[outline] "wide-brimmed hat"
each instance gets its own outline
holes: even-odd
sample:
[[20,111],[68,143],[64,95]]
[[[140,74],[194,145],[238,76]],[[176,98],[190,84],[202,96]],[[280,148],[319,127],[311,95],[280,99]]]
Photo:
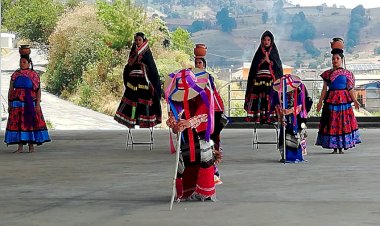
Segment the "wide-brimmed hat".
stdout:
[[[298,87],[302,82],[301,78],[295,75],[288,74],[284,74],[282,78],[276,80],[273,84],[273,89],[278,92],[282,91],[281,88],[281,83],[284,79],[286,82],[286,91],[288,92],[292,91]],[[282,87],[284,85],[283,83]]]
[[209,73],[206,72],[197,68],[192,69],[185,69],[172,73],[165,78],[164,86],[165,98],[171,100],[180,102],[184,101],[185,90],[185,86],[182,80],[184,74],[186,82],[187,83],[189,92],[188,96],[188,100],[193,98],[197,96],[203,90],[204,90],[209,80]]

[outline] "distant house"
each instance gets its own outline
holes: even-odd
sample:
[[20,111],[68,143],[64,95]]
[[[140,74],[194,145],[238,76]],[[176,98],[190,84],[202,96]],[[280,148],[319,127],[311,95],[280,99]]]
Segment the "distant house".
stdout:
[[147,7],[146,10],[147,16],[150,18],[157,17],[162,18],[166,18],[167,16],[167,15],[158,10],[155,9],[151,7]]
[[14,48],[15,44],[14,42],[15,40],[15,36],[14,34],[6,33],[1,33],[1,48]]
[[359,102],[362,106],[364,108],[368,111],[370,112],[374,112],[379,111],[380,103],[380,81],[376,81],[357,86],[355,89],[356,96]]
[[349,70],[355,74],[360,73],[379,73],[380,71],[380,64],[370,63],[358,63],[354,64],[349,64],[345,67]]
[[215,19],[216,17],[216,12],[211,9],[211,8],[207,6],[203,6],[199,8],[198,8],[193,11],[193,17],[195,20],[210,19]]

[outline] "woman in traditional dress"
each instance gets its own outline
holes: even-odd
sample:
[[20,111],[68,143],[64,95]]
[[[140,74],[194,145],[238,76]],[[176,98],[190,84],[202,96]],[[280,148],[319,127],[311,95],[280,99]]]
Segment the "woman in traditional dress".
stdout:
[[[215,118],[214,131],[211,135],[211,138],[214,142],[215,167],[214,180],[216,184],[223,184],[220,178],[220,174],[217,166],[222,160],[223,150],[221,146],[221,135],[220,137],[221,132],[226,125],[227,121],[226,117],[224,115],[224,104],[222,99],[215,85],[214,77],[209,74],[210,82],[211,87],[213,92],[214,102]],[[205,71],[206,69],[207,63],[204,57],[195,56],[195,67],[201,70]]]
[[318,134],[316,144],[317,145],[327,149],[333,149],[332,154],[343,154],[345,150],[355,147],[355,145],[361,143],[357,121],[351,104],[354,103],[354,107],[359,110],[360,105],[356,98],[354,90],[355,84],[355,77],[351,72],[342,67],[344,58],[343,49],[343,40],[335,37],[331,43],[332,51],[332,68],[322,73],[321,76],[324,82],[321,95],[317,107],[318,113],[322,108],[322,113],[320,121]]
[[246,90],[244,108],[247,113],[247,121],[258,123],[272,123],[276,121],[275,112],[271,110],[270,100],[273,93],[272,85],[275,80],[282,77],[283,74],[282,63],[275,43],[273,34],[269,31],[265,31],[261,37],[261,43],[256,52],[252,61],[249,73]]
[[37,72],[33,68],[32,61],[28,54],[20,56],[20,69],[17,70],[12,74],[8,94],[8,109],[9,115],[5,135],[5,142],[7,145],[18,144],[18,149],[13,153],[19,153],[23,152],[23,145],[28,144],[29,152],[34,152],[34,144],[40,145],[46,142],[50,141],[50,139],[41,108],[41,95],[40,78]]
[[166,80],[164,86],[166,99],[170,110],[167,122],[168,127],[175,133],[181,132],[180,160],[177,173],[176,188],[177,200],[181,201],[188,200],[216,200],[216,194],[214,178],[214,163],[213,142],[210,136],[213,132],[214,122],[214,113],[212,87],[208,86],[209,82],[209,74],[198,69],[184,69],[174,73],[170,74]]
[[161,85],[159,75],[150,49],[148,45],[148,40],[143,32],[137,32],[134,37],[134,42],[129,56],[128,63],[124,68],[123,79],[125,87],[125,91],[119,106],[114,117],[115,120],[129,128],[134,128],[135,125],[139,125],[142,128],[149,128],[161,123],[162,118],[162,114],[160,102],[161,94]]
[[[278,92],[273,99],[273,105],[275,108],[279,122],[285,126],[285,135],[286,139],[285,144],[285,159],[281,160],[288,162],[295,163],[304,161],[303,154],[302,139],[305,134],[307,117],[312,105],[312,99],[310,98],[306,87],[298,76],[287,74],[281,79],[276,80],[273,86],[274,90]],[[282,154],[284,149],[283,147],[284,143],[283,135],[284,133],[284,127],[281,127],[279,137],[279,147]],[[285,97],[281,97],[285,91]],[[285,100],[285,104],[281,103]]]

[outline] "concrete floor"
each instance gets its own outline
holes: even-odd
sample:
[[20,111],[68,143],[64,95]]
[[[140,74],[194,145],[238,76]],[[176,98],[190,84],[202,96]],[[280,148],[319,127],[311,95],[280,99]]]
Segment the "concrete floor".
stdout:
[[[165,226],[192,225],[253,225],[264,226],[280,225],[337,226],[380,225],[380,174],[379,129],[361,129],[363,143],[341,155],[332,155],[327,151],[313,145],[316,135],[316,130],[309,130],[309,153],[306,157],[308,163],[286,164],[279,163],[280,156],[273,145],[261,145],[259,150],[252,150],[251,143],[252,129],[228,129],[223,132],[224,160],[220,166],[223,184],[217,187],[218,202],[191,202],[175,203],[173,210],[169,212],[169,202],[171,194],[171,180],[174,168],[174,155],[169,155],[167,130],[158,130],[154,131],[155,145],[151,152],[147,146],[135,146],[134,150],[125,150],[126,131],[51,131],[52,142],[36,148],[36,153],[12,154],[16,146],[7,147],[2,143],[0,147],[0,226],[68,226],[159,225]],[[261,141],[274,139],[274,131],[266,129],[260,130]],[[136,139],[147,140],[148,130],[135,130],[134,134]]]

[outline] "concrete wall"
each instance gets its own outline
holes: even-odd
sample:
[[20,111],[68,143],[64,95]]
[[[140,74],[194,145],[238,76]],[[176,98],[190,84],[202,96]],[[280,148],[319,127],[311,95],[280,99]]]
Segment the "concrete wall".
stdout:
[[14,34],[6,33],[1,33],[0,44],[1,42],[1,48],[14,48],[15,35]]

